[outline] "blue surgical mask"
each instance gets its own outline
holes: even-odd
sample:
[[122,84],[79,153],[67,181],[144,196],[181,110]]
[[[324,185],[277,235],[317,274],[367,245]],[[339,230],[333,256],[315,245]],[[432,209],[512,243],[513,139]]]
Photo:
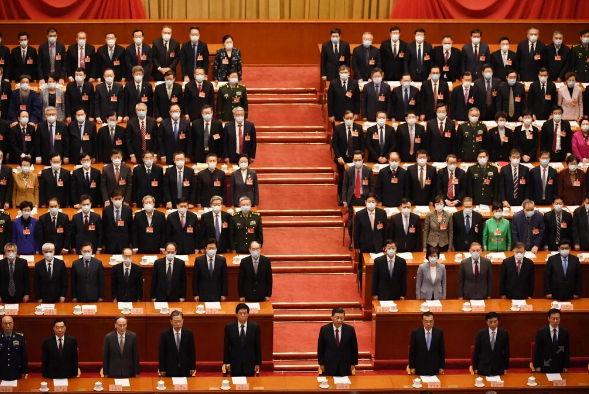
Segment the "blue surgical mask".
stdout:
[[16,256],[16,254],[14,253],[7,253],[6,256],[9,260],[14,260]]
[[573,88],[575,86],[576,82],[574,81],[567,81],[567,84],[568,88]]
[[526,211],[525,214],[526,217],[529,218],[533,217],[535,212],[534,210],[530,211]]
[[113,165],[117,166],[121,165],[121,159],[115,158],[117,159],[112,159],[112,161]]
[[382,78],[380,77],[375,77],[374,79],[373,77],[373,82],[378,85],[378,84],[382,83]]
[[55,37],[51,36],[53,37],[48,37],[48,42],[52,44],[55,44],[57,41],[57,37]]
[[484,78],[488,80],[491,79],[493,74],[491,73],[493,72],[488,72],[484,73]]
[[560,255],[563,257],[568,257],[570,252],[570,250],[568,249],[564,249],[560,250]]
[[446,112],[441,112],[437,113],[437,117],[440,121],[441,120],[445,119],[447,115]]
[[540,159],[540,161],[541,165],[545,167],[549,165],[549,159]]
[[444,205],[437,204],[436,206],[435,204],[435,210],[438,212],[442,212],[444,209]]
[[30,211],[24,211],[22,212],[22,216],[24,219],[28,219],[30,217],[31,213]]
[[411,85],[411,83],[406,81],[404,81],[403,83],[402,81],[402,86],[405,88],[409,88]]
[[212,258],[214,258],[216,254],[216,250],[208,249],[206,251],[207,257]]
[[558,46],[562,45],[562,43],[563,41],[559,39],[557,39],[553,40],[553,41],[556,46]]
[[256,260],[260,258],[260,251],[252,251],[251,254],[252,258]]
[[51,261],[53,259],[54,255],[54,253],[50,252],[46,252],[45,254],[44,252],[44,256],[47,261]]
[[472,208],[465,208],[463,209],[464,215],[470,216],[471,214],[472,216]]
[[396,253],[396,249],[388,248],[390,249],[386,249],[386,253],[388,257],[394,257]]
[[331,42],[335,44],[339,43],[339,37],[331,37]]
[[480,257],[480,252],[475,252],[471,253],[472,260],[473,259],[478,260]]
[[249,205],[244,205],[239,208],[241,208],[241,212],[245,213],[249,213],[251,209],[251,206]]
[[371,46],[372,45],[372,41],[370,40],[363,40],[363,46],[367,48]]
[[139,110],[141,111],[137,111],[137,116],[142,119],[146,117],[147,112],[143,110]]
[[431,78],[433,81],[438,81],[440,78],[440,74],[433,74],[432,73]]
[[563,208],[563,205],[561,204],[555,204],[554,206],[554,210],[557,212],[561,212]]
[[84,260],[90,260],[92,256],[92,253],[83,253],[82,255]]
[[437,263],[438,259],[438,257],[434,256],[432,256],[428,258],[430,264],[434,264]]
[[510,86],[514,86],[516,82],[516,79],[515,79],[509,78],[511,79],[507,79],[508,85]]

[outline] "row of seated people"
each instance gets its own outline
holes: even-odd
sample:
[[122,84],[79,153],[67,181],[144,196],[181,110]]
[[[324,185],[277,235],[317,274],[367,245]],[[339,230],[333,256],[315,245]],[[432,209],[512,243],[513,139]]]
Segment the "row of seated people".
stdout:
[[[216,107],[216,116],[223,121],[233,120],[232,110],[237,107],[243,108],[247,118],[248,106],[247,90],[244,85],[239,84],[236,69],[229,70],[229,81],[219,87],[215,104],[215,86],[210,82],[205,80],[205,71],[201,67],[194,70],[195,79],[184,86],[175,82],[175,71],[167,71],[164,76],[165,80],[154,87],[145,79],[143,67],[137,66],[132,68],[133,79],[124,85],[114,80],[114,70],[109,68],[104,71],[104,83],[95,84],[85,81],[86,75],[84,68],[75,69],[75,82],[68,83],[65,89],[57,86],[58,75],[54,73],[49,74],[48,83],[40,86],[40,90],[31,86],[32,79],[31,75],[23,74],[17,78],[18,84],[13,92],[10,83],[4,81],[0,91],[0,118],[9,121],[12,126],[17,122],[20,112],[25,111],[29,112],[29,122],[34,125],[46,120],[46,107],[55,107],[57,121],[71,123],[76,120],[78,110],[83,109],[89,120],[100,124],[105,123],[110,111],[116,111],[120,117],[118,121],[127,122],[137,117],[136,108],[139,103],[146,105],[146,115],[155,119],[158,123],[171,118],[170,109],[171,105],[177,105],[183,114],[182,119],[191,122],[202,118],[202,110],[204,106]],[[0,79],[3,72],[0,67]]]
[[[30,36],[25,30],[17,34],[17,44],[11,49],[4,45],[0,45],[0,64],[5,69],[4,80],[13,81],[23,74],[29,75],[41,84],[46,82],[50,73],[56,73],[58,82],[62,84],[67,80],[73,83],[75,70],[80,67],[85,69],[89,81],[100,80],[107,68],[115,70],[115,81],[133,80],[132,67],[141,66],[145,71],[146,80],[163,81],[165,73],[170,70],[175,72],[180,63],[183,80],[187,82],[193,79],[193,72],[199,66],[209,73],[209,46],[200,40],[200,27],[194,26],[189,27],[189,41],[182,44],[172,37],[172,28],[167,24],[161,31],[161,37],[153,40],[152,46],[144,42],[145,38],[144,33],[141,29],[134,29],[132,33],[133,44],[124,47],[117,44],[117,35],[113,32],[107,32],[104,37],[105,44],[99,47],[89,44],[87,32],[79,31],[76,35],[76,42],[67,47],[58,41],[57,29],[50,27],[46,30],[48,40],[36,48],[30,45]],[[237,69],[240,81],[242,77],[242,66],[241,51],[233,46],[233,38],[230,34],[222,37],[222,47],[216,50],[213,69],[213,81],[227,81],[229,77],[228,69]]]
[[[46,243],[41,246],[43,257],[34,265],[33,288],[30,288],[28,261],[17,255],[22,254],[17,245],[13,243],[7,243],[4,248],[5,256],[0,262],[0,302],[8,304],[26,302],[30,299],[46,303],[64,303],[68,295],[68,287],[71,288],[71,298],[72,302],[88,303],[104,301],[105,291],[110,290],[112,298],[115,302],[140,302],[143,298],[143,271],[141,265],[132,263],[135,249],[124,247],[122,253],[122,263],[115,265],[112,271],[110,289],[105,289],[105,283],[103,263],[93,255],[95,247],[89,242],[83,244],[80,250],[80,258],[73,261],[71,268],[71,287],[68,283],[66,265],[62,259],[57,257],[56,244]],[[205,254],[195,258],[192,278],[187,277],[186,262],[179,258],[180,253],[176,243],[170,242],[164,245],[163,251],[164,257],[157,259],[149,273],[151,282],[150,299],[155,302],[184,302],[187,298],[187,284],[192,284],[194,301],[207,302],[224,302],[228,293],[227,261],[218,251],[216,238],[206,240]],[[246,255],[242,260],[239,268],[237,292],[242,301],[257,302],[270,300],[273,285],[271,263],[268,257],[261,255],[261,243],[253,240]]]
[[540,31],[534,27],[527,29],[527,38],[518,43],[516,51],[512,50],[510,38],[503,36],[498,41],[499,46],[498,50],[491,52],[489,44],[482,42],[482,31],[476,27],[470,32],[471,42],[463,45],[461,49],[454,47],[452,36],[448,34],[442,36],[441,45],[435,47],[426,40],[426,31],[422,27],[414,30],[413,42],[401,41],[401,28],[393,25],[390,29],[390,38],[383,41],[378,48],[373,45],[374,36],[369,32],[363,32],[361,44],[352,49],[349,43],[341,39],[342,31],[337,27],[330,31],[330,41],[323,43],[321,50],[321,75],[323,80],[329,81],[337,78],[337,71],[342,64],[353,68],[355,78],[361,82],[370,81],[372,69],[379,68],[383,69],[389,80],[400,80],[403,73],[410,73],[414,81],[426,81],[433,65],[439,65],[443,70],[442,81],[454,82],[465,72],[470,72],[475,80],[484,74],[483,66],[489,64],[497,78],[504,79],[509,69],[515,69],[518,79],[525,81],[533,81],[537,79],[538,70],[543,67],[548,68],[550,81],[564,81],[567,71],[577,72],[582,82],[589,82],[589,29],[584,29],[579,33],[579,42],[571,47],[563,44],[564,36],[560,30],[553,31],[551,44],[546,44],[539,39]]

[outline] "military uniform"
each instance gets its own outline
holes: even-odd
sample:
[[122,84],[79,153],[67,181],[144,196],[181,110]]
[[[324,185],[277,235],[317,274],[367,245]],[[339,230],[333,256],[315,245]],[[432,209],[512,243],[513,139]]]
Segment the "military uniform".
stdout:
[[235,87],[231,87],[229,83],[219,88],[217,100],[217,111],[218,117],[223,121],[230,121],[234,119],[232,111],[234,107],[242,107],[245,111],[245,118],[247,118],[248,112],[248,103],[246,87],[238,83]]
[[495,166],[488,164],[482,168],[478,163],[468,168],[467,174],[467,183],[468,181],[467,195],[473,199],[473,204],[478,205],[480,204],[491,205],[499,200],[498,186],[499,178],[498,171]]
[[577,82],[589,82],[589,46],[584,46],[581,44],[577,44],[572,47],[571,52],[571,70],[575,72],[577,77]]
[[12,222],[9,214],[4,211],[0,211],[0,250],[4,250],[5,243],[12,242]]
[[22,375],[26,375],[28,372],[28,365],[25,339],[23,335],[14,331],[8,336],[3,330],[0,335],[0,380],[15,380],[20,379]]
[[241,212],[237,212],[232,215],[230,231],[230,241],[233,249],[238,253],[249,253],[250,244],[254,241],[258,241],[261,245],[263,241],[263,235],[262,222],[260,214],[256,212],[251,212],[246,216]]
[[455,150],[459,159],[460,160],[466,162],[476,162],[478,153],[482,149],[484,149],[484,141],[487,129],[484,123],[478,121],[474,126],[470,122],[466,122],[459,125],[455,141],[456,145]]

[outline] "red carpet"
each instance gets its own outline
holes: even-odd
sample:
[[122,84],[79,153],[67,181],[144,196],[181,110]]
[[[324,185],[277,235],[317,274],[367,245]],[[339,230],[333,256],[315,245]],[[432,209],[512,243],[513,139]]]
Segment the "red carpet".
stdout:
[[248,87],[265,88],[269,87],[284,88],[314,88],[319,89],[320,71],[319,67],[267,67],[243,66],[243,83]]
[[272,302],[332,302],[336,304],[339,302],[360,302],[361,299],[357,291],[356,278],[356,274],[303,274],[299,275],[295,274],[281,274],[273,276],[273,290]]
[[[308,209],[318,209],[337,208],[336,201],[337,185],[260,185],[260,209],[270,210],[275,209],[293,210]],[[340,235],[340,245],[341,243],[341,233]]]
[[330,154],[330,147],[326,144],[258,144],[257,149],[256,160],[252,168],[261,167],[329,167],[336,169]]
[[257,125],[282,126],[322,126],[324,123],[321,110],[321,106],[317,104],[252,104],[249,108],[248,120],[253,122]]
[[[298,255],[350,254],[347,245],[349,242],[346,235],[346,246],[342,246],[342,229],[334,228],[268,228],[264,230],[264,254],[271,254]],[[321,301],[320,299],[315,301]]]

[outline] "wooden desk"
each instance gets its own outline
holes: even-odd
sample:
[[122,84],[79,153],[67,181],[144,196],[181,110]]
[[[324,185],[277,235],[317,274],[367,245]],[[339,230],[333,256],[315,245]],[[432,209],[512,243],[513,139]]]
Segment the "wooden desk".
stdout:
[[[476,333],[486,327],[484,316],[487,312],[494,311],[501,314],[500,326],[511,332],[510,350],[511,366],[518,365],[522,367],[530,363],[530,343],[534,342],[537,329],[547,324],[547,314],[552,300],[539,299],[535,300],[526,300],[528,304],[533,305],[534,311],[518,312],[510,312],[511,300],[485,300],[486,307],[484,312],[462,312],[463,300],[442,300],[443,312],[435,312],[435,325],[445,331],[446,368],[452,367],[452,362],[470,360],[470,346],[474,344]],[[376,307],[373,311],[372,350],[375,369],[399,368],[406,365],[408,357],[408,348],[412,329],[422,326],[420,307],[422,301],[414,300],[396,301],[399,312],[376,312]],[[572,300],[575,310],[563,312],[561,325],[569,330],[571,340],[570,357],[586,364],[589,359],[589,342],[584,340],[589,322],[589,299]],[[379,305],[378,301],[373,301],[374,308]],[[390,341],[394,337],[394,344]]]
[[[48,315],[38,316],[34,314],[36,303],[20,304],[19,315],[14,317],[16,331],[24,334],[27,341],[29,364],[41,363],[41,353],[43,340],[52,333],[52,322],[57,317],[66,319],[68,334],[77,338],[79,349],[79,359],[82,364],[102,364],[102,345],[105,334],[113,330],[116,317],[121,316],[118,306],[113,303],[96,303],[98,312],[96,315],[73,315],[74,303],[56,304],[57,315]],[[224,302],[218,314],[197,315],[195,311],[199,303],[191,302],[169,303],[170,311],[181,307],[185,318],[184,325],[194,331],[196,349],[197,369],[207,368],[219,372],[223,358],[224,325],[235,319],[235,307],[238,302]],[[128,329],[137,334],[141,364],[158,365],[158,345],[161,332],[170,327],[169,315],[161,315],[152,302],[132,304],[136,308],[143,308],[144,315],[128,315]],[[262,357],[264,369],[273,369],[273,309],[270,302],[260,303],[261,308],[258,314],[251,314],[250,318],[259,324],[262,332]]]

